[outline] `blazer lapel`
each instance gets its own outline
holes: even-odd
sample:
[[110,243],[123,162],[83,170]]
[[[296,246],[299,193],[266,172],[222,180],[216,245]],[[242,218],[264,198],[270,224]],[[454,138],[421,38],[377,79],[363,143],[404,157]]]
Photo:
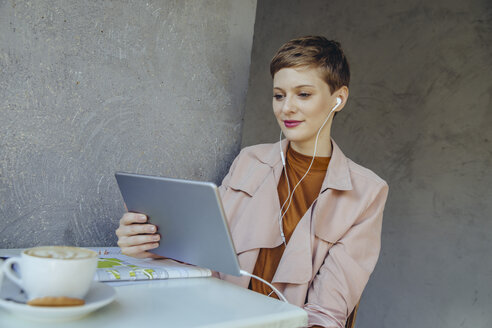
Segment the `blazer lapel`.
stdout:
[[332,138],[332,155],[326,176],[323,182],[322,188],[317,200],[319,206],[314,210],[313,221],[315,235],[328,242],[333,243],[339,240],[344,232],[348,229],[346,220],[345,219],[348,213],[346,213],[347,208],[357,210],[351,206],[343,206],[342,202],[348,201],[343,197],[339,197],[345,192],[353,189],[350,174],[348,160]]
[[289,283],[300,284],[309,282],[312,277],[312,242],[311,223],[312,209],[310,208],[299,222],[290,239],[284,252],[276,272],[272,281],[274,283]]

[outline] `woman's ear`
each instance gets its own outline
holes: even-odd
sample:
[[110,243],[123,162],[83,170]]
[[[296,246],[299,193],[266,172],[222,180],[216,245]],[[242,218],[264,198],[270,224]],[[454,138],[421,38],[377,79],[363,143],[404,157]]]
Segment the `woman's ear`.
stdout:
[[340,99],[341,100],[341,104],[338,106],[337,107],[335,111],[337,112],[343,109],[348,99],[349,94],[349,90],[347,86],[342,86],[336,91],[335,92],[336,97]]

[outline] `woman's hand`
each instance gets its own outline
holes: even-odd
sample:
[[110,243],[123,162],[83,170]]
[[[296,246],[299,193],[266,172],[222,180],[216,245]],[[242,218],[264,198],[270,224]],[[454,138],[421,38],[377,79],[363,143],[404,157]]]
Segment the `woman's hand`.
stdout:
[[148,252],[148,250],[154,249],[159,246],[160,235],[156,233],[157,229],[155,225],[149,224],[147,222],[147,216],[143,214],[126,212],[120,220],[120,224],[116,232],[118,239],[117,243],[123,254],[138,258],[162,258],[159,256]]

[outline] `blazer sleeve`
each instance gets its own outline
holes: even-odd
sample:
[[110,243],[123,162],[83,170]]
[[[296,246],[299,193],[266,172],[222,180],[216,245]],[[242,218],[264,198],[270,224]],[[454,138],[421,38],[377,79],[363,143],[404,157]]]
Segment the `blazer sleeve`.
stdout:
[[318,325],[324,327],[332,327],[343,328],[348,317],[359,301],[370,275],[373,271],[379,255],[381,244],[381,232],[383,211],[388,192],[388,185],[384,182],[380,182],[374,198],[351,227],[330,249],[329,253],[308,290],[307,301],[304,307],[308,314],[309,326]]

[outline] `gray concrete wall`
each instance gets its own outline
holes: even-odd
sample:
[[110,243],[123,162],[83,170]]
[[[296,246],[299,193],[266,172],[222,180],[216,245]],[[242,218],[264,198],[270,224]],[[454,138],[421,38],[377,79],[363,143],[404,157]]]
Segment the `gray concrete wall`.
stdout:
[[378,265],[363,295],[356,327],[379,328],[450,327],[492,327],[492,236],[492,171],[492,2],[488,0],[388,1],[314,1],[260,0],[258,4],[253,47],[251,73],[243,131],[243,145],[277,141],[279,130],[271,113],[271,79],[268,72],[269,61],[278,47],[291,38],[309,34],[320,34],[341,41],[351,62],[352,80],[348,104],[334,120],[333,135],[348,157],[373,170],[389,182],[390,192],[384,218],[382,251]]
[[239,149],[242,118],[247,88],[256,0],[166,1],[101,1],[13,1],[0,0],[0,248],[32,246],[42,244],[99,245],[116,245],[114,231],[124,207],[113,174],[118,170],[219,182]]

